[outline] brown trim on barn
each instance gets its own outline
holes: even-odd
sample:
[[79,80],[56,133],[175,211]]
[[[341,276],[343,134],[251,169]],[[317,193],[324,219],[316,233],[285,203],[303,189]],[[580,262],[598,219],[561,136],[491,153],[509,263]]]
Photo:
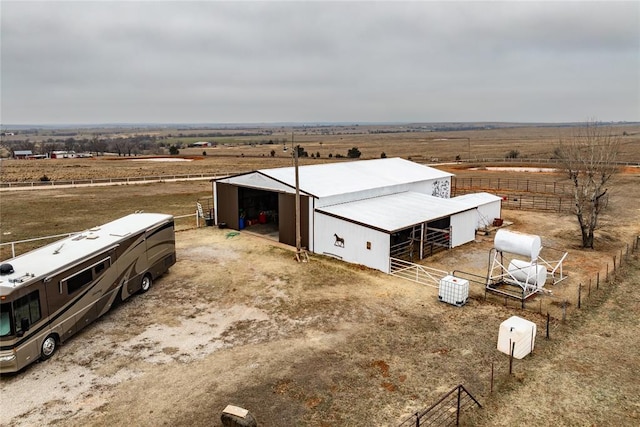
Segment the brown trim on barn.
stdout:
[[[295,217],[295,195],[279,193],[278,198],[279,224],[279,241],[290,246],[296,246]],[[301,236],[301,243],[302,247],[309,248],[309,197],[300,195],[300,208],[301,220],[300,224]]]
[[238,187],[234,185],[218,182],[216,182],[217,200],[217,216],[218,224],[222,223],[226,223],[228,227],[237,230],[239,229],[239,214],[238,191]]

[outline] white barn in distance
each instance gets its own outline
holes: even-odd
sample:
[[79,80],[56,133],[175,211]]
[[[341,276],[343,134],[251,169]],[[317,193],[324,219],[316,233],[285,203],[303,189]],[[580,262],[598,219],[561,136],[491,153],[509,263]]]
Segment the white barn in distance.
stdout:
[[[486,193],[475,198],[470,195],[450,198],[452,174],[400,158],[389,158],[303,166],[299,167],[299,184],[301,203],[301,245],[313,253],[326,255],[386,272],[390,271],[390,257],[421,259],[435,250],[452,248],[474,240],[476,230],[485,223],[480,219],[491,215],[491,220],[500,216],[500,198]],[[234,229],[243,229],[249,222],[268,223],[277,229],[279,241],[295,247],[295,168],[266,169],[215,180],[213,193],[216,221]]]

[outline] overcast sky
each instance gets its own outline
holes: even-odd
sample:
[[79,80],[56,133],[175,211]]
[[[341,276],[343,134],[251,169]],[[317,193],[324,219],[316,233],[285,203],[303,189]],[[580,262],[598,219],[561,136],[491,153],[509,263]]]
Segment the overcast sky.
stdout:
[[1,1],[1,124],[169,123],[370,122],[502,121],[513,122],[562,122],[595,119],[606,121],[640,121],[640,2],[283,2],[153,2],[29,2]]

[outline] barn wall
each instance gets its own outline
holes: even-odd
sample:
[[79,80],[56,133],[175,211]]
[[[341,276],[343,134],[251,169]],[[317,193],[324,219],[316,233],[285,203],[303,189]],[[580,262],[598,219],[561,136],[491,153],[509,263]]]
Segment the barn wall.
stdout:
[[[317,212],[314,216],[315,226],[315,253],[338,257],[344,261],[364,265],[388,273],[389,269],[389,234],[368,228]],[[337,244],[334,234],[344,239],[344,247]],[[371,242],[371,249],[367,249],[367,242]]]
[[470,209],[470,210],[452,215],[450,219],[450,224],[452,229],[451,234],[451,247],[455,247],[473,241],[475,237],[477,218],[477,213],[476,209]]
[[477,209],[478,213],[477,230],[492,225],[494,218],[501,218],[501,200],[496,200],[496,201],[480,205]]
[[445,178],[433,179],[407,184],[398,185],[366,190],[354,193],[341,194],[328,197],[321,198],[317,201],[316,206],[318,208],[359,200],[388,195],[409,191],[425,194],[438,197],[446,198],[450,198],[451,182],[451,177],[443,177]]
[[225,222],[229,228],[235,229],[239,229],[239,216],[238,193],[238,187],[230,184],[216,182],[216,201],[217,205],[216,207],[218,224],[219,223]]

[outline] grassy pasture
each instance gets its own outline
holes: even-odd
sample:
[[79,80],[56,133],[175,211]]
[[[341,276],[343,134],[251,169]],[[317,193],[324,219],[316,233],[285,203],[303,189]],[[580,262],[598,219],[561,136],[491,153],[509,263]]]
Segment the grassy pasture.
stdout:
[[[460,310],[432,302],[433,295],[417,287],[392,286],[394,280],[328,259],[305,268],[295,264],[270,264],[274,259],[291,261],[289,252],[249,244],[241,249],[255,264],[243,258],[225,265],[223,256],[210,261],[211,272],[197,255],[178,266],[157,290],[165,299],[182,297],[181,310],[193,309],[192,294],[184,285],[184,281],[203,287],[216,279],[207,297],[226,306],[242,301],[253,305],[267,283],[274,282],[293,298],[285,304],[274,304],[277,313],[286,312],[292,319],[339,319],[356,324],[365,312],[373,328],[359,330],[347,347],[307,350],[275,360],[272,373],[294,357],[299,365],[279,376],[268,377],[259,388],[233,386],[220,393],[220,383],[231,365],[239,374],[248,372],[241,356],[243,347],[220,355],[222,362],[214,358],[187,366],[174,363],[156,368],[140,363],[140,370],[149,369],[150,376],[121,385],[111,402],[87,419],[55,420],[63,425],[116,425],[131,416],[139,422],[168,414],[177,422],[208,426],[218,406],[231,397],[250,402],[257,409],[267,400],[276,406],[261,408],[275,420],[281,415],[273,408],[305,414],[305,425],[365,425],[371,412],[396,416],[426,407],[457,381],[465,381],[486,407],[467,423],[474,425],[638,425],[640,391],[633,371],[638,365],[638,301],[633,289],[638,280],[638,266],[619,276],[621,285],[605,287],[565,324],[555,322],[551,341],[540,341],[535,356],[516,363],[514,376],[506,376],[506,358],[499,358],[494,395],[488,392],[490,362],[497,359],[493,346],[498,319],[519,313],[513,308],[476,299]],[[210,196],[209,181],[0,192],[0,238],[2,242],[81,230],[138,210],[184,215],[194,213],[197,198]],[[357,145],[365,158],[378,158],[380,153],[419,160],[449,160],[471,148],[472,157],[503,157],[510,149],[518,149],[526,159],[552,153],[557,137],[567,129],[523,128],[486,131],[390,134],[294,135],[296,140],[310,153],[321,152],[321,159],[301,159],[302,165],[328,161],[328,153],[343,153]],[[239,146],[187,149],[180,153],[200,157],[190,162],[171,163],[139,162],[115,158],[33,161],[2,160],[0,178],[3,182],[36,180],[44,174],[55,180],[203,173],[211,174],[291,165],[291,159],[281,146]],[[640,231],[638,220],[639,173],[623,174],[612,190],[615,210],[603,216],[597,255],[603,259]],[[445,166],[459,176],[490,176],[542,180],[561,180],[561,175],[508,172],[470,171],[458,165]],[[261,363],[269,367],[271,358],[288,347],[271,337],[261,342]],[[142,393],[151,392],[167,397],[155,401],[155,411],[134,403],[130,413],[123,409]],[[264,328],[238,323],[229,335],[246,336],[247,343]],[[564,230],[553,235],[559,243],[575,249],[578,231]],[[200,232],[218,235],[218,246],[240,245],[241,241],[227,241],[218,229],[186,231],[180,240]],[[624,156],[628,160],[640,159],[637,136],[628,136]],[[565,219],[552,216],[545,228],[537,230],[546,236]],[[571,271],[598,269],[602,267],[572,260]],[[527,227],[526,215],[509,211],[520,227]],[[336,334],[334,323],[316,325],[325,334]],[[84,342],[81,336],[64,349],[67,354]],[[172,398],[189,396],[189,405],[174,405]],[[179,230],[194,226],[193,217],[178,223]],[[296,330],[306,343],[309,326]],[[104,359],[95,357],[96,370],[103,369]],[[155,303],[153,319],[164,304]],[[138,312],[130,310],[134,326]],[[277,156],[270,158],[270,149],[277,150]],[[202,278],[192,274],[202,268]],[[258,300],[265,308],[272,302]],[[184,253],[194,249],[185,243]],[[172,321],[181,314],[178,310],[171,317]],[[181,389],[181,382],[193,382]],[[0,258],[7,258],[4,248]]]

